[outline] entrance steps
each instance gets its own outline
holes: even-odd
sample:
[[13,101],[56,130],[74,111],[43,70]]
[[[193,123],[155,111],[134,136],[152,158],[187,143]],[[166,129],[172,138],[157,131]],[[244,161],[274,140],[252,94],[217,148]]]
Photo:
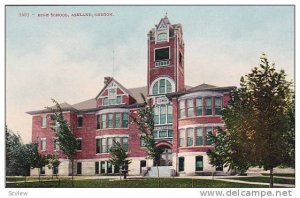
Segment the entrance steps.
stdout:
[[[158,166],[159,172],[159,177],[171,177],[175,175],[175,170],[171,168],[173,167],[171,166]],[[146,168],[146,166],[144,170],[143,168],[142,175],[145,177],[157,177],[158,173],[157,175],[157,167],[150,167]]]

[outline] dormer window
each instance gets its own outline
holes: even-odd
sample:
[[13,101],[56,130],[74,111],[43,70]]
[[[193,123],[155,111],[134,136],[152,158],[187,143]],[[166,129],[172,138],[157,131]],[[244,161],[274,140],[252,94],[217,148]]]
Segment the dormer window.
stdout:
[[112,88],[108,89],[108,97],[104,97],[103,99],[103,103],[104,107],[106,105],[117,105],[122,103],[122,95],[117,95],[117,89],[115,88]]
[[169,33],[168,35],[169,31],[168,33],[168,27],[163,21],[159,26],[156,31],[156,42],[161,42],[168,41]]

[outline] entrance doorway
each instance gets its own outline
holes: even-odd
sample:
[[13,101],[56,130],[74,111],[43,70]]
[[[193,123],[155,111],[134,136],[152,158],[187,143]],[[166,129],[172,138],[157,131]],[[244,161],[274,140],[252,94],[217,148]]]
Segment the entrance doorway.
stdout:
[[165,146],[160,147],[164,150],[162,154],[161,153],[160,158],[158,162],[159,162],[158,165],[159,166],[172,166],[172,149],[170,148],[171,147]]

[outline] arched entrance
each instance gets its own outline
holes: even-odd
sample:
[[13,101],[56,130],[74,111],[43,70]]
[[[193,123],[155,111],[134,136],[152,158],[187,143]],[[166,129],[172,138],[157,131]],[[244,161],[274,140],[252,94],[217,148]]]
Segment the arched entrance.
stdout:
[[157,146],[163,149],[163,153],[160,156],[160,157],[158,161],[158,166],[172,166],[172,148],[170,143],[166,142],[162,142],[157,145]]

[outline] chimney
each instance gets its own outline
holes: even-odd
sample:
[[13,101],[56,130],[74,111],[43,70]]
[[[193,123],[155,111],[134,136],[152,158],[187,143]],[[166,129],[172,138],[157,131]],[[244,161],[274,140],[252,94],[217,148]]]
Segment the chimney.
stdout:
[[107,82],[108,84],[111,79],[111,77],[104,77],[104,84],[107,85]]

